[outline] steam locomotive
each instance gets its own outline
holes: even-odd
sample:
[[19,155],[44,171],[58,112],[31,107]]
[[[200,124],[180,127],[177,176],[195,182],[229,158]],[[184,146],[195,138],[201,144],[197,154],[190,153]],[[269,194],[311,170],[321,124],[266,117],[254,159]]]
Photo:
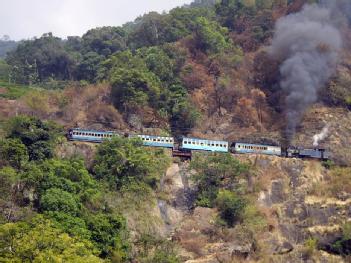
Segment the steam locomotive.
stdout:
[[173,156],[191,158],[191,153],[195,151],[222,152],[229,152],[239,154],[260,154],[278,156],[290,158],[295,158],[327,160],[331,157],[327,150],[318,148],[308,149],[304,148],[290,147],[285,149],[279,146],[255,144],[250,143],[221,141],[187,137],[182,137],[181,140],[177,140],[173,137],[145,135],[122,135],[116,132],[110,131],[98,131],[75,128],[68,130],[67,136],[68,140],[75,141],[79,141],[99,143],[117,136],[125,136],[131,138],[139,138],[142,142],[144,146],[155,147],[159,147],[172,149]]

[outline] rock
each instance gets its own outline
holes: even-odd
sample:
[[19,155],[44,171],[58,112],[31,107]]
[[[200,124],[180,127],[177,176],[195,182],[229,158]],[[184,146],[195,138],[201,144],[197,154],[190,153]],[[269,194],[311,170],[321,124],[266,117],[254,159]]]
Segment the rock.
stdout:
[[291,252],[294,248],[292,244],[288,242],[284,241],[286,242],[284,242],[280,245],[278,245],[275,249],[274,254],[286,254]]
[[247,258],[250,253],[251,251],[252,253],[252,244],[248,244],[244,245],[233,245],[228,248],[232,251],[232,256],[242,257],[243,258]]

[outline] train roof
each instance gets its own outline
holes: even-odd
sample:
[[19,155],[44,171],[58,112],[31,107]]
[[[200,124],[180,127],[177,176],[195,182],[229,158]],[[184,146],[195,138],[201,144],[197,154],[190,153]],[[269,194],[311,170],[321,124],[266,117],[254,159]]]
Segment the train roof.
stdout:
[[173,138],[171,139],[175,138],[171,136],[162,136],[152,135],[138,134],[135,135],[134,133],[132,136],[142,136],[154,138]]
[[281,148],[281,146],[272,145],[264,144],[259,144],[249,143],[239,142],[235,142],[235,144],[245,145],[252,146],[260,146],[273,147],[277,147]]
[[73,129],[69,129],[73,131],[73,130],[75,131],[86,132],[101,133],[109,133],[118,134],[118,132],[114,131],[101,131],[95,130],[85,129],[77,128],[71,128]]
[[183,141],[185,139],[194,140],[201,141],[205,141],[218,142],[223,143],[230,143],[227,141],[219,140],[205,139],[190,137],[182,137]]

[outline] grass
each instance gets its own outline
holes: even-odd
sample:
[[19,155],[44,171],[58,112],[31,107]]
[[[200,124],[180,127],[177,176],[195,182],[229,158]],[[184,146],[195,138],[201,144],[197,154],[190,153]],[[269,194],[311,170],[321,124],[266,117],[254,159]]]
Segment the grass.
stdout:
[[0,81],[0,88],[4,88],[5,90],[5,92],[4,93],[0,92],[0,97],[8,99],[19,99],[30,91],[34,89],[38,89],[38,88],[30,86],[15,84],[9,84],[8,82],[1,80]]
[[319,182],[314,185],[309,194],[317,195],[318,196],[331,197],[338,198],[339,195],[343,193],[350,193],[351,191],[351,168],[349,167],[333,167],[330,169],[330,173],[326,181]]

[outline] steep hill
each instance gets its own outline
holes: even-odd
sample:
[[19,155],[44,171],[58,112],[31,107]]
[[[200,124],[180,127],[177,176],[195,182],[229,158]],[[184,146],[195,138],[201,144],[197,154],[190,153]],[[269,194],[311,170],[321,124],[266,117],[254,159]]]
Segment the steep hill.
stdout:
[[[0,198],[0,260],[20,261],[49,259],[68,262],[186,262],[190,263],[251,262],[349,262],[351,253],[350,207],[351,193],[351,41],[349,1],[261,0],[251,1],[233,0],[219,1],[199,0],[188,6],[176,8],[166,14],[150,13],[120,27],[113,26],[91,29],[81,37],[73,37],[63,40],[48,33],[39,38],[20,42],[0,64],[0,190],[4,193]],[[192,161],[172,160],[170,150],[142,148],[139,141],[120,138],[100,145],[66,141],[65,132],[73,127],[153,135],[192,136],[202,138],[308,147],[322,147],[331,150],[331,160],[326,162],[255,155],[196,153]],[[314,136],[322,132],[318,146],[314,145]]]

